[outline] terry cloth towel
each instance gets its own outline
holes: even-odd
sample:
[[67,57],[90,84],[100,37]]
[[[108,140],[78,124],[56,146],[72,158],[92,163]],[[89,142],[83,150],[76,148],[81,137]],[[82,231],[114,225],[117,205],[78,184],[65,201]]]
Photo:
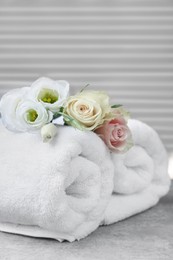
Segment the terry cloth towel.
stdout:
[[58,133],[51,143],[43,143],[39,135],[24,133],[14,133],[9,131],[0,125],[0,209],[0,230],[10,232],[25,234],[33,236],[46,237],[54,238],[60,241],[65,240],[71,241],[82,238],[86,236],[98,227],[102,220],[113,189],[113,177],[114,167],[106,147],[100,138],[92,132],[83,132],[75,129],[69,126],[59,126]]
[[99,225],[108,224],[121,220],[155,205],[161,197],[167,193],[169,188],[170,182],[167,172],[167,156],[164,147],[155,131],[147,125],[135,120],[129,120],[129,125],[136,145],[124,155],[110,153],[100,138],[94,132],[82,132],[66,125],[58,128],[58,133],[52,143],[42,143],[40,136],[27,133],[18,134],[7,131],[0,123],[0,163],[1,167],[0,172],[0,230],[2,231],[38,237],[48,237],[56,239],[60,241],[66,240],[71,241],[78,240],[86,236],[96,229]]
[[170,184],[170,179],[168,175],[168,156],[163,144],[155,130],[146,124],[134,119],[130,120],[128,124],[133,136],[134,145],[126,154],[111,154],[112,160],[115,168],[114,173],[114,190],[105,214],[105,217],[102,224],[110,224],[124,219],[133,215],[141,212],[157,204],[159,200],[162,196],[166,195],[169,190]]

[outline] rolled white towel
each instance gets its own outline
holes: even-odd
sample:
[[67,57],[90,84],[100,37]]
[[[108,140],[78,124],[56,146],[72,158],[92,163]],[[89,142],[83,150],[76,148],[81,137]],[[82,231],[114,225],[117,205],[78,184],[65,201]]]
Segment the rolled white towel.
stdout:
[[163,144],[155,130],[149,126],[137,120],[131,119],[128,124],[131,130],[134,142],[134,146],[125,154],[111,154],[115,169],[114,172],[114,191],[105,214],[105,218],[102,224],[110,224],[134,215],[155,205],[159,200],[163,196],[168,192],[170,184],[170,179],[168,175],[168,156]]
[[32,236],[47,237],[55,238],[60,241],[65,240],[71,241],[82,238],[86,236],[98,227],[102,219],[113,189],[113,165],[109,154],[106,147],[100,138],[92,132],[83,132],[67,126],[59,126],[57,135],[51,143],[43,143],[39,135],[24,133],[18,134],[8,131],[0,124],[0,164],[1,168],[0,173],[0,230],[2,231],[18,233]]
[[156,132],[150,127],[136,120],[129,120],[129,126],[131,129],[135,146],[125,154],[115,154],[110,152],[100,138],[94,132],[82,132],[71,127],[64,126],[58,127],[58,133],[51,143],[42,143],[40,136],[26,133],[20,134],[15,134],[6,130],[0,123],[0,163],[1,167],[0,174],[0,230],[3,231],[39,237],[49,237],[54,238],[60,241],[65,240],[71,241],[78,240],[88,235],[100,225],[113,223],[131,216],[155,205],[161,197],[167,193],[169,189],[170,181],[167,172],[167,155],[165,149]]

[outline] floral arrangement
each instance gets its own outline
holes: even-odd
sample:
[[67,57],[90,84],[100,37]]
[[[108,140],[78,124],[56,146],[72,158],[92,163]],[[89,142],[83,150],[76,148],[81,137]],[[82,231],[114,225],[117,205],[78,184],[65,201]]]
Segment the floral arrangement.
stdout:
[[86,87],[75,95],[69,97],[69,82],[61,80],[57,81],[47,78],[39,78],[29,87],[25,87],[12,90],[3,95],[0,102],[0,110],[3,124],[8,130],[16,132],[27,132],[36,133],[41,132],[41,135],[44,142],[47,142],[53,139],[57,132],[58,125],[69,125],[83,131],[92,131],[99,135],[111,151],[118,152],[125,152],[133,146],[132,136],[127,124],[129,116],[129,112],[124,109],[121,105],[110,105],[108,95],[102,91],[86,90]]

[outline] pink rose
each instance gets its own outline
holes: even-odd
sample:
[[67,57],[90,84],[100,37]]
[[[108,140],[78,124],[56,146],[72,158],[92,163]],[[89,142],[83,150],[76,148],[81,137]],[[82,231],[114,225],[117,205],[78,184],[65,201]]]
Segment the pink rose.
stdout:
[[131,133],[129,128],[127,125],[127,121],[122,117],[118,117],[109,121],[105,121],[105,123],[95,130],[95,134],[96,132],[102,139],[108,147],[111,150],[115,152],[125,152],[132,147],[133,144],[132,139]]

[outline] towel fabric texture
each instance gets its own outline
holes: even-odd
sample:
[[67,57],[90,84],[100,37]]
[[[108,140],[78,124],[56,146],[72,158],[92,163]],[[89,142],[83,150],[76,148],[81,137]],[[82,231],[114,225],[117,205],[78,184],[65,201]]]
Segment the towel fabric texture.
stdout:
[[170,180],[167,173],[167,155],[164,147],[158,135],[151,127],[137,120],[129,120],[129,124],[135,145],[126,154],[119,154],[111,153],[100,138],[93,132],[83,132],[75,129],[69,126],[62,126],[58,127],[58,134],[51,143],[43,143],[40,136],[27,133],[18,134],[8,131],[0,122],[0,230],[6,232],[21,234],[30,236],[54,238],[60,241],[67,240],[71,242],[85,237],[95,230],[99,225],[107,225],[124,219],[147,209],[155,205],[159,200],[163,196],[168,192],[170,184]]

